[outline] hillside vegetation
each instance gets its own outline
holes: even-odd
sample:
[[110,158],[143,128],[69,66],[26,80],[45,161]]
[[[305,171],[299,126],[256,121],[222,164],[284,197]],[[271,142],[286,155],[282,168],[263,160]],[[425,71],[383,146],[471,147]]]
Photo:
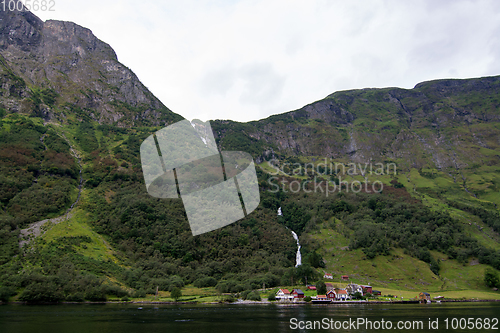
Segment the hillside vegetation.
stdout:
[[[268,288],[318,281],[325,272],[350,275],[356,282],[372,282],[390,289],[460,291],[492,288],[500,266],[500,77],[423,82],[412,89],[386,88],[338,92],[300,109],[246,124],[220,119],[211,122],[219,149],[251,152],[256,162],[261,199],[259,207],[245,218],[229,226],[193,238],[181,199],[157,199],[146,194],[140,158],[140,144],[151,134],[182,119],[157,100],[128,68],[119,63],[113,50],[86,29],[72,23],[56,21],[43,22],[30,13],[0,12],[0,233],[0,300],[45,301],[50,302],[142,298],[159,290],[160,295],[183,288],[210,288],[218,293],[249,293],[264,286]],[[290,231],[298,233],[302,249],[302,265],[295,267],[297,245]],[[378,192],[364,186],[353,191],[354,182],[378,184]],[[11,27],[16,33],[16,39],[10,38]],[[377,165],[383,165],[383,172],[377,172]],[[334,184],[338,191],[327,191]],[[276,215],[280,206],[284,216]]]

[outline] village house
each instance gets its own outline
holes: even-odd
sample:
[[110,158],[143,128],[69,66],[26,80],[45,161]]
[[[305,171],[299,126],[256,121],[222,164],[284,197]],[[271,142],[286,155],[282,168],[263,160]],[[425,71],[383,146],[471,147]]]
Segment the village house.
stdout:
[[419,295],[419,300],[422,301],[429,301],[430,303],[431,299],[430,294],[426,292],[421,292]]
[[336,296],[336,300],[339,301],[345,301],[351,299],[351,298],[346,290],[342,289],[337,289],[336,291],[335,289]]
[[366,285],[361,285],[362,291],[363,291],[362,293],[364,297],[367,294],[373,294],[372,286]]
[[279,289],[277,293],[276,294],[276,300],[279,301],[285,302],[286,301],[293,301],[294,297],[287,289]]
[[337,295],[336,294],[335,290],[329,290],[326,295],[327,298],[331,300],[336,300]]
[[316,290],[316,286],[311,285],[307,285],[307,289],[310,290]]
[[349,276],[347,275],[342,275],[341,277],[342,281],[348,281],[349,280]]
[[347,291],[349,295],[353,295],[358,292],[359,293],[362,295],[363,295],[363,290],[362,286],[352,283],[351,283],[347,285],[346,290]]
[[298,289],[293,289],[291,293],[294,299],[294,301],[300,300],[304,298],[304,292],[302,290]]
[[323,278],[328,279],[333,279],[333,275],[329,273],[325,273],[323,277]]

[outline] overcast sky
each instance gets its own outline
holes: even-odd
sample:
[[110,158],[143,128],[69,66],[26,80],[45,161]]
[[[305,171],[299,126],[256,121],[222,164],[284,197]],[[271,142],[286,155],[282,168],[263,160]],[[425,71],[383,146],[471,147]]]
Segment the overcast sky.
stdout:
[[174,0],[55,0],[54,11],[34,11],[40,18],[70,21],[91,29],[96,36],[113,47],[122,63],[134,71],[142,82],[170,109],[188,119],[229,119],[243,121],[262,119],[274,114],[293,110],[320,99],[335,91],[371,87],[400,87],[409,89],[421,81],[443,78],[468,78],[500,74],[500,1],[439,0],[419,1],[339,1],[247,0],[241,1],[219,0],[206,1]]

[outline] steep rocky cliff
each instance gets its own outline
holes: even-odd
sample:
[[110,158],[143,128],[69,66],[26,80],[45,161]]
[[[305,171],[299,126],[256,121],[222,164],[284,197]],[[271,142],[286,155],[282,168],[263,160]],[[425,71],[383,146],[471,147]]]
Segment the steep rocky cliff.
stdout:
[[413,89],[392,88],[351,90],[337,92],[295,111],[273,116],[259,121],[244,123],[225,121],[214,121],[214,128],[219,144],[226,149],[249,142],[253,155],[261,160],[272,151],[277,154],[319,156],[360,162],[394,160],[409,168],[433,167],[438,169],[471,167],[475,164],[496,164],[500,162],[500,76],[463,80],[440,80],[420,83]]
[[73,23],[49,20],[45,23],[30,12],[0,11],[0,103],[9,112],[31,113],[34,108],[40,117],[62,121],[71,114],[81,118],[87,118],[103,123],[115,123],[121,126],[144,125],[161,125],[182,119],[182,117],[172,112],[166,107],[142,84],[134,73],[119,62],[115,53],[111,47],[94,36],[90,30]]

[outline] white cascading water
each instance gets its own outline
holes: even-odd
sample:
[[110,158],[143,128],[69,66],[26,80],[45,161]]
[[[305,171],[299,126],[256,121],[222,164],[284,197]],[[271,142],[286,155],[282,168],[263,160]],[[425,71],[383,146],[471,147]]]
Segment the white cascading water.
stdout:
[[[299,242],[299,239],[296,233],[292,230],[292,235],[295,240],[296,240],[298,249],[297,248],[296,259],[296,263],[295,267],[297,267],[301,265],[301,251],[300,253],[301,246]],[[277,213],[278,215],[279,216],[283,216],[282,211],[280,206]]]
[[299,239],[297,235],[294,231],[291,231],[293,236],[297,243],[298,249],[296,255],[296,263],[295,267],[297,267],[301,265],[301,253],[300,251],[301,247],[299,241]]

